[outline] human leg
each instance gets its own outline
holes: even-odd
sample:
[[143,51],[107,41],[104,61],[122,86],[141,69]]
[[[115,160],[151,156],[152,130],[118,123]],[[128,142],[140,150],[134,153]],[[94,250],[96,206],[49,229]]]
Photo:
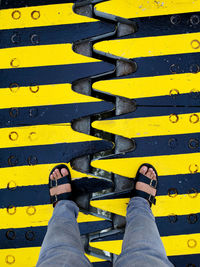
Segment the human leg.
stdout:
[[[36,266],[39,267],[55,267],[59,266],[68,267],[77,267],[86,266],[90,267],[92,266],[88,259],[84,256],[84,249],[82,244],[79,230],[78,225],[76,219],[78,215],[78,208],[74,201],[68,200],[61,200],[56,203],[54,210],[53,215],[48,224],[48,228],[42,246],[38,262]],[[50,188],[51,195],[58,195],[66,192],[70,192],[71,186],[69,188],[69,184],[63,184],[51,189]],[[58,179],[62,178],[61,174],[56,174],[51,177],[52,179],[54,178]],[[60,169],[63,176],[67,175],[66,169]]]
[[[157,228],[154,217],[151,210],[150,206],[147,200],[141,197],[136,196],[131,198],[127,209],[126,226],[123,243],[121,256],[119,256],[114,264],[115,267],[123,266],[126,267],[152,267],[150,266],[158,267],[156,266],[162,267],[173,266],[168,259]],[[156,190],[140,182],[136,182],[136,189],[146,192],[155,196]],[[156,175],[152,168],[150,172],[147,167],[145,168],[141,168],[141,173],[147,177],[155,180]]]

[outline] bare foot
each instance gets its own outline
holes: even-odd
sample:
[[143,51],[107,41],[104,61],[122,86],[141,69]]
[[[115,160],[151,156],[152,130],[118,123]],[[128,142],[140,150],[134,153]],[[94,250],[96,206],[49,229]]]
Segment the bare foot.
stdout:
[[[50,194],[51,196],[56,195],[62,194],[63,193],[70,192],[72,191],[71,186],[72,185],[68,183],[67,185],[67,183],[65,184],[59,185],[50,189]],[[66,168],[62,168],[61,171],[61,172],[57,169],[55,169],[53,173],[50,175],[50,179],[53,180],[57,180],[67,175],[68,175],[68,170]],[[54,208],[56,206],[57,202],[54,204]]]
[[[137,181],[135,189],[136,188],[138,190],[143,191],[154,196],[156,195],[156,189],[152,188],[151,186],[146,184],[142,182]],[[139,171],[142,174],[151,179],[156,180],[157,180],[156,178],[156,174],[154,170],[151,168],[146,167],[148,166],[142,166]]]

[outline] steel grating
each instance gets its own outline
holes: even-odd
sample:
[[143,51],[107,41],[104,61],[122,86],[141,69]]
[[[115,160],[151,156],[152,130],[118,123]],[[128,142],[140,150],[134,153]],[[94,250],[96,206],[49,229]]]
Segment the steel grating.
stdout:
[[124,219],[130,191],[138,167],[144,162],[148,162],[155,166],[160,176],[160,185],[157,198],[157,205],[152,209],[168,256],[175,266],[198,266],[200,261],[199,204],[199,121],[200,103],[199,84],[200,14],[199,1],[186,0],[182,1],[129,1],[112,0],[108,1],[67,1],[41,0],[37,2],[30,0],[0,2],[0,59],[0,92],[1,96],[0,111],[0,165],[1,169],[0,194],[2,219],[0,225],[1,266],[35,266],[52,211],[52,207],[49,203],[48,176],[51,169],[58,163],[67,163],[72,173],[73,182],[79,191],[82,187],[87,194],[78,202],[81,208],[78,220],[87,255],[96,267],[112,266],[112,261],[120,253],[124,230]]

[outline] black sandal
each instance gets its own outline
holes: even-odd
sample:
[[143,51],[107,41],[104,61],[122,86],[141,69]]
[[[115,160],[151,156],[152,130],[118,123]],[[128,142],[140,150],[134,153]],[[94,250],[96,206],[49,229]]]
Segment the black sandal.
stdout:
[[[158,185],[158,175],[157,172],[153,166],[149,164],[145,163],[139,167],[139,168],[137,172],[135,180],[135,184],[134,188],[131,193],[131,197],[135,197],[138,196],[144,198],[149,201],[150,207],[151,207],[153,202],[154,206],[156,203],[156,201],[155,196],[157,195],[154,196],[143,191],[135,189],[136,185],[136,184],[138,181],[146,184],[151,186],[152,188],[157,189]],[[145,166],[149,168],[152,168],[156,174],[156,178],[157,180],[154,180],[144,175],[139,172],[141,168],[141,167]]]
[[[66,184],[71,184],[71,175],[67,166],[63,164],[60,164],[53,168],[49,176],[49,195],[50,193],[50,189],[59,185]],[[50,196],[50,201],[53,205],[53,207],[55,207],[55,203],[60,200],[72,200],[72,192],[68,192],[64,193],[57,195]],[[69,174],[57,180],[51,180],[50,177],[52,173],[53,173],[55,169],[58,169],[60,172],[62,168],[66,168]]]

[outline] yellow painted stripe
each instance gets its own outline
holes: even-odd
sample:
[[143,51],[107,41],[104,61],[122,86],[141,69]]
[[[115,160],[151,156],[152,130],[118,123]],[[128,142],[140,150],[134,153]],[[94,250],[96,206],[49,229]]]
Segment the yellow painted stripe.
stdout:
[[[183,215],[193,213],[199,213],[200,211],[200,194],[183,194],[181,195],[172,195],[171,197],[167,195],[165,196],[157,196],[156,199],[156,205],[152,205],[152,211],[155,217],[168,216],[172,214],[181,215]],[[90,201],[90,205],[94,207],[114,213],[115,213],[122,216],[126,216],[126,209],[129,202],[129,198],[123,198],[119,199],[113,199]]]
[[121,253],[122,241],[123,240],[114,240],[110,241],[105,241],[95,242],[91,242],[88,244],[92,247],[102,250],[115,254],[119,255]]
[[99,102],[100,100],[96,98],[84,95],[74,92],[71,88],[71,84],[66,83],[66,84],[39,85],[31,85],[28,87],[20,87],[15,83],[11,83],[10,88],[0,88],[0,96],[1,100],[0,105],[0,109],[6,108],[17,107],[39,106],[46,105],[72,104],[76,103]]
[[183,74],[179,74],[159,76],[122,79],[111,80],[99,81],[93,84],[93,88],[98,91],[106,92],[107,93],[133,99],[136,98],[140,98],[161,96],[177,94],[181,94],[199,92],[200,90],[200,73],[195,74],[189,73],[185,73]]
[[200,129],[199,119],[200,113],[190,113],[188,114],[178,114],[180,115],[171,114],[168,116],[162,116],[146,117],[126,119],[112,120],[96,121],[92,123],[92,127],[99,129],[129,138],[141,137],[158,136],[180,134],[199,133]]
[[[7,208],[1,209],[0,210],[1,219],[0,224],[0,229],[15,228],[35,227],[38,226],[47,226],[53,212],[53,206],[50,204],[46,205],[28,206],[11,208],[7,210]],[[104,219],[91,215],[84,214],[80,212],[79,213],[77,220],[78,223],[97,221],[103,221]]]
[[[49,174],[54,167],[59,164],[52,163],[54,164],[49,164],[31,165],[12,167],[0,168],[0,176],[4,178],[0,180],[0,189],[8,188],[13,188],[19,186],[27,186],[44,184],[48,184],[49,176]],[[76,171],[71,168],[70,164],[62,163],[67,165],[70,171],[72,179],[77,179],[83,177],[97,177],[78,172]]]
[[0,128],[0,148],[13,147],[29,146],[42,145],[51,144],[66,143],[83,142],[90,141],[101,140],[101,139],[88,135],[74,131],[71,127],[70,123],[63,123],[59,124],[40,125],[32,126],[15,127],[9,128]]
[[[26,267],[29,266],[36,266],[37,261],[38,261],[40,250],[42,248],[38,247],[27,247],[27,248],[7,249],[1,249],[0,252],[0,265],[1,267],[14,266]],[[101,259],[90,255],[85,254],[91,262],[98,262],[105,261]]]
[[[167,256],[175,256],[182,255],[199,254],[200,252],[200,234],[191,234],[187,235],[177,235],[173,236],[161,237],[161,239],[166,250]],[[90,242],[90,246],[99,249],[105,250],[111,253],[117,254],[118,256],[121,252],[122,242],[122,240],[115,240],[111,241],[93,242]]]
[[46,66],[72,64],[95,62],[100,61],[93,58],[87,57],[73,52],[71,44],[54,44],[52,45],[29,46],[23,47],[19,47],[0,49],[0,59],[1,57],[0,65],[0,69],[21,68],[29,67]]
[[66,4],[58,4],[41,6],[27,7],[12,9],[6,9],[0,10],[0,29],[6,29],[25,28],[29,27],[48,26],[52,25],[71,24],[77,23],[92,22],[97,20],[83,16],[78,15],[73,12],[73,3],[68,3]]
[[90,261],[91,262],[102,262],[106,260],[99,258],[98,258],[91,255],[85,254],[86,256]]
[[112,1],[103,2],[96,5],[96,9],[99,11],[112,14],[116,16],[120,16],[126,18],[131,18],[142,17],[162,15],[181,13],[185,13],[194,12],[200,11],[200,1],[198,0],[170,0],[156,1],[138,0],[132,1],[110,0]]
[[[95,44],[94,48],[101,51],[118,56],[126,58],[150,57],[155,56],[169,55],[187,53],[195,53],[200,51],[200,33],[190,33],[186,34],[182,34],[161,36],[151,37],[138,38],[117,40],[113,40],[105,41]],[[126,48],[129,47],[129,49]]]
[[125,158],[121,158],[102,160],[97,160],[92,162],[91,166],[98,168],[124,176],[130,177],[134,177],[140,165],[147,162],[155,167],[157,171],[159,176],[174,175],[180,174],[199,173],[200,171],[200,163],[199,165],[200,157],[200,153],[189,153],[187,154],[168,155],[156,156],[141,157]]
[[1,249],[0,252],[0,266],[2,267],[6,267],[10,266],[19,267],[36,266],[36,264],[38,260],[40,251],[40,247],[27,247],[27,248],[7,249]]

